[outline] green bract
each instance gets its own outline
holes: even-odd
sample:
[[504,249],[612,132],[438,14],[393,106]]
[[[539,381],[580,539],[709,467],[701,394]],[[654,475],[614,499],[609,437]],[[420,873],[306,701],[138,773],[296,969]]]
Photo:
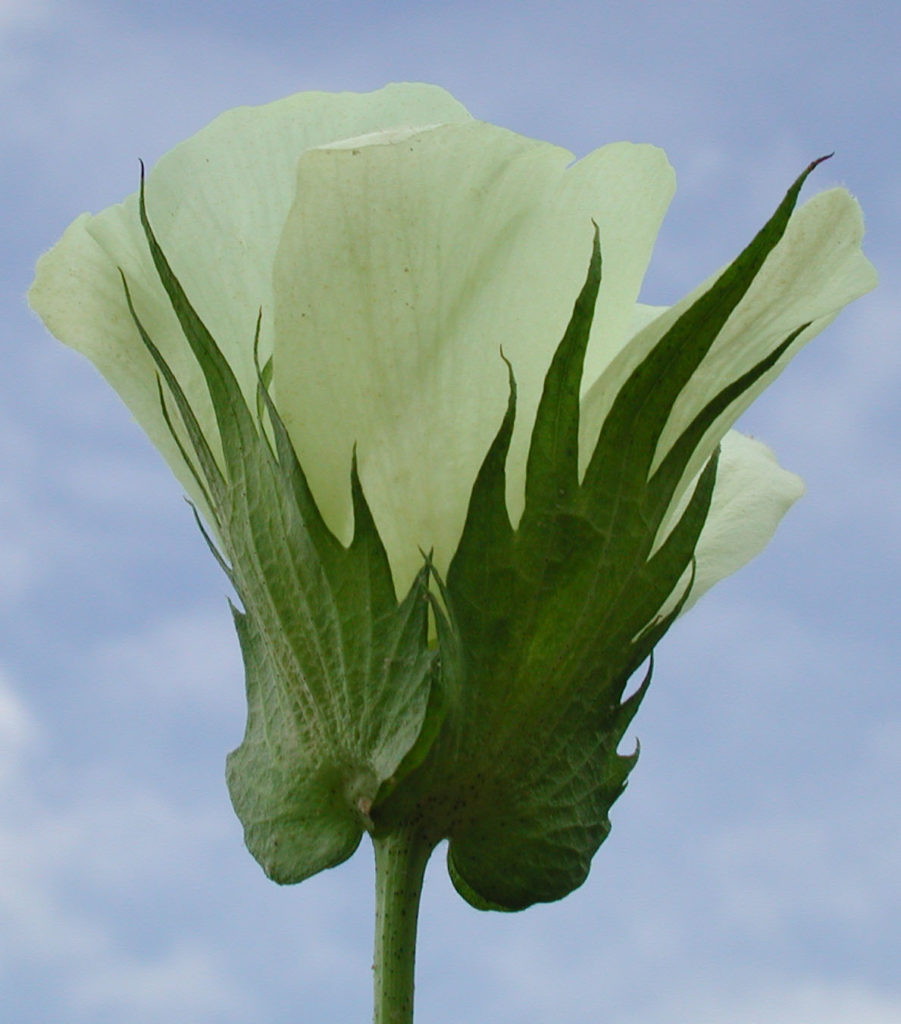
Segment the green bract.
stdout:
[[728,430],[738,415],[806,341],[876,280],[860,249],[862,226],[857,203],[841,188],[820,194],[795,212],[805,170],[760,233],[732,264],[670,310],[637,305],[640,284],[674,183],[663,153],[649,146],[611,144],[574,163],[569,152],[473,120],[450,96],[435,87],[404,85],[367,95],[302,94],[262,108],[233,110],[162,159],[139,194],[95,217],[81,216],[40,263],[29,300],[53,332],[96,362],[163,453],[211,528],[209,538],[241,601],[235,616],[247,673],[249,716],[244,742],[228,759],[228,785],[250,849],[271,878],[292,883],[349,857],[362,836],[417,835],[426,849],[448,837],[450,870],[459,891],[475,905],[514,909],[563,896],[583,881],[635,757],[616,750],[651,675],[624,699],[628,683],[677,616],[706,589],[761,550],[801,487],[763,445]]

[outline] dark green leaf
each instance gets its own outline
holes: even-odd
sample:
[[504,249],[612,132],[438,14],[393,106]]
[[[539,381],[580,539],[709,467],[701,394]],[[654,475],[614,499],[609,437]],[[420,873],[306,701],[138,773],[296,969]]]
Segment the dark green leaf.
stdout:
[[[381,787],[423,759],[440,721],[435,653],[428,644],[430,566],[424,565],[403,601],[397,601],[388,560],[360,484],[356,462],[349,468],[355,527],[351,544],[346,549],[326,528],[269,391],[271,361],[258,370],[255,412],[251,411],[230,366],[189,300],[152,231],[141,187],[140,213],[145,233],[161,281],[190,348],[201,367],[215,415],[225,466],[220,468],[212,454],[214,445],[203,433],[188,395],[140,322],[125,283],[127,299],[138,330],[174,400],[195,458],[186,450],[161,393],[164,416],[214,515],[223,553],[204,535],[235,587],[244,609],[234,613],[247,675],[248,721],[243,743],[228,759],[228,785],[249,846],[269,876],[280,882],[295,882],[351,855],[365,828],[373,828],[369,813]],[[260,337],[258,319],[253,351]]]

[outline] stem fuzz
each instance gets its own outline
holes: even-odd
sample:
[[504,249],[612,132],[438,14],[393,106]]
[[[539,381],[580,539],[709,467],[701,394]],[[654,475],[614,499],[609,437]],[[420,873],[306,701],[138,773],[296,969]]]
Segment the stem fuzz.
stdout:
[[415,829],[401,829],[373,839],[376,867],[376,914],[374,954],[374,1024],[412,1024],[416,933],[420,898],[425,867],[434,846]]

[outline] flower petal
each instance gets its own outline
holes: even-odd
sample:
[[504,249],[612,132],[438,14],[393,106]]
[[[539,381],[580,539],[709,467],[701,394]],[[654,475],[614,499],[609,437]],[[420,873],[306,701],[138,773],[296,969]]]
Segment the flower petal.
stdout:
[[[809,324],[772,368],[723,413],[708,430],[683,478],[691,481],[724,434],[751,402],[770,384],[802,346],[829,324],[843,307],[877,285],[877,273],[861,251],[863,220],[858,204],[845,189],[833,189],[813,197],[793,215],[784,234],[723,329],[706,358],[678,399],[660,439],[652,471],[711,396],[752,368],[778,347],[792,331]],[[639,332],[589,391],[583,404],[582,460],[586,462],[601,424],[624,380],[685,310],[722,274],[721,270]]]
[[508,505],[515,522],[521,513],[527,443],[544,377],[580,290],[591,251],[592,217],[599,225],[605,265],[588,359],[603,366],[630,335],[634,304],[659,225],[673,189],[672,172],[662,152],[652,147],[621,144],[604,147],[572,165],[569,152],[475,121],[401,136],[361,139],[356,146],[312,150],[300,160],[295,204],[287,222],[275,270],[276,307],[274,373],[276,399],[326,521],[345,540],[350,534],[350,496],[347,473],[354,444],[358,446],[361,479],[390,558],[398,591],[404,592],[421,562],[420,549],[433,550],[438,571],[445,570],[460,538],[471,485],[507,407],[508,377],[498,349],[512,362],[519,390],[519,413],[509,461]]
[[[306,149],[349,136],[391,127],[469,120],[466,110],[446,92],[434,86],[403,84],[366,94],[302,93],[267,105],[232,109],[164,156],[147,178],[149,214],[164,249],[192,301],[231,364],[249,399],[254,392],[253,336],[258,310],[273,308],[271,269],[282,226],[295,195],[297,160]],[[217,446],[213,414],[200,370],[190,353],[149,257],[134,196],[94,217],[83,215],[70,226],[59,243],[40,260],[28,300],[54,335],[91,359],[121,396],[194,499],[200,501],[197,490],[160,413],[155,367],[136,331],[126,305],[118,267],[126,274],[141,319],[180,381],[211,443]],[[271,336],[264,332],[260,344],[264,362],[271,349]]]
[[[694,582],[681,614],[685,613],[713,585],[744,566],[766,547],[787,510],[804,494],[804,484],[799,476],[781,467],[771,449],[761,442],[731,429],[722,439],[717,475],[709,513],[696,547]],[[662,614],[674,606],[688,582],[687,575],[676,588]],[[693,488],[689,487],[679,503],[684,506]],[[682,508],[676,507],[671,514],[671,521],[675,522]],[[668,532],[669,526],[665,525],[661,533]]]

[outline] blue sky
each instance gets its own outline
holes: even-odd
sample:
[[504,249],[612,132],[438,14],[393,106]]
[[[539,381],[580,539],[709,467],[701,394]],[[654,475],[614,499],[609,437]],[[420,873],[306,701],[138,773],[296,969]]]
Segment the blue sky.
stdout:
[[704,598],[661,644],[654,684],[635,725],[643,753],[586,885],[563,902],[513,915],[478,914],[453,893],[439,852],[430,866],[421,921],[418,1024],[849,1024],[896,1024],[900,1020],[901,706],[898,682],[899,474],[901,277],[897,113],[901,15],[883,1],[732,4],[530,3],[91,3],[74,0],[0,0],[0,333],[5,369],[0,386],[0,997],[3,1019],[18,1024],[191,1024],[368,1020],[373,871],[365,844],[349,863],[290,890],[269,884],[245,849],[223,785],[223,758],[243,735],[243,680],[221,578],[167,469],[91,365],[50,339],[23,303],[36,258],[82,209],[97,211],[135,189],[139,156],[150,162],[226,108],[310,88],[370,90],[392,80],[430,80],[449,88],[479,117],[583,153],[621,137],[665,146],[680,182],[642,297],[668,304],[730,258],[760,225],[791,181],[812,158],[836,150],[805,192],[844,183],[860,198],[867,220],[866,252],[881,272],[881,287],[846,311],[743,418],[743,429],[767,441],[809,487],[763,556]]

